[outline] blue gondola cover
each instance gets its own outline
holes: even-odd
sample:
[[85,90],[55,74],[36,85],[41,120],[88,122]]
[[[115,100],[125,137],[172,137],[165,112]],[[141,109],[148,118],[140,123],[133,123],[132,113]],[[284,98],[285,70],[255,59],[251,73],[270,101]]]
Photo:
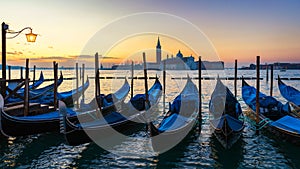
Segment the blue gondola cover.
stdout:
[[300,119],[296,118],[295,118],[287,115],[283,117],[278,120],[271,123],[271,125],[276,127],[280,128],[289,132],[294,132],[298,134],[300,134]]

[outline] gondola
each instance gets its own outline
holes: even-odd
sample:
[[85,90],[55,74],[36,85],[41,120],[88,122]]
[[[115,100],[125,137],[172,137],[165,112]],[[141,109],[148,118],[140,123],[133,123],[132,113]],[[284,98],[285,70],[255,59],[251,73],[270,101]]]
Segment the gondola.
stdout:
[[298,106],[300,106],[300,91],[291,86],[286,85],[281,79],[278,74],[278,85],[281,95],[288,101],[293,103]]
[[[298,145],[300,142],[300,119],[290,116],[290,111],[289,104],[283,104],[274,98],[275,97],[267,96],[263,93],[259,93],[259,104],[260,102],[259,112],[260,124],[274,135],[278,136],[282,139],[289,141]],[[255,118],[256,104],[256,89],[246,83],[244,79],[242,79],[242,96],[245,103],[249,106],[251,110],[248,115],[253,119]]]
[[[60,128],[59,126],[60,122],[61,117],[62,118],[61,114],[59,114],[59,111],[54,111],[38,115],[33,115],[25,116],[21,117],[13,116],[5,112],[2,104],[2,109],[0,113],[0,128],[2,133],[7,136],[22,136],[41,133],[50,132],[59,132]],[[78,121],[77,117],[77,113],[79,113],[71,109],[66,109],[68,110],[68,114],[71,121]],[[87,117],[90,116],[83,113],[79,116]],[[122,87],[123,89],[126,84],[125,83]],[[128,91],[123,92],[128,94]],[[127,96],[123,96],[125,97],[120,99],[123,99]],[[3,98],[1,96],[1,100],[2,99],[3,102]],[[121,93],[121,91],[118,92]]]
[[217,139],[225,149],[229,149],[238,141],[242,134],[243,130],[245,126],[243,118],[243,113],[240,104],[229,89],[221,82],[220,78],[217,78],[217,83],[215,88],[211,96],[209,104],[209,111],[213,118],[210,122],[210,126],[211,126],[213,130],[213,134],[215,135]]
[[[139,94],[130,99],[130,101],[122,105],[121,110],[113,112],[104,116],[100,116],[92,121],[85,121],[85,119],[81,119],[79,123],[74,123],[69,120],[68,114],[68,110],[63,102],[59,101],[59,108],[61,112],[64,116],[61,130],[64,134],[67,142],[70,145],[77,145],[94,141],[99,142],[103,142],[107,141],[112,145],[116,145],[122,142],[123,134],[128,135],[140,129],[144,126],[147,119],[148,118],[146,114],[151,112],[155,109],[161,95],[162,88],[161,84],[157,78],[156,78],[155,82],[148,92],[149,96],[150,106],[151,106],[146,112],[145,107],[145,94]],[[112,138],[120,136],[118,139],[112,139]],[[97,108],[96,112],[100,113]]]
[[199,103],[198,90],[196,86],[188,76],[187,81],[185,86],[179,95],[174,99],[173,103],[169,105],[169,110],[161,122],[156,126],[151,122],[149,123],[150,133],[153,150],[158,153],[162,153],[171,149],[176,145],[180,143],[192,130],[196,125],[198,115]]
[[[41,71],[39,79],[33,83],[34,84],[29,85],[29,89],[35,89],[41,85],[45,80],[44,79],[43,72]],[[9,90],[11,91],[15,89],[15,86],[16,88],[18,84],[14,83],[8,82],[8,88],[7,86],[8,90]],[[24,88],[22,88],[18,90],[18,93],[22,93],[24,92]]]
[[[79,109],[76,111],[85,112],[91,110],[93,110],[101,106],[102,114],[103,116],[110,112],[119,110],[130,90],[130,86],[126,78],[125,79],[124,83],[121,88],[114,93],[109,94],[105,95],[103,94],[99,95],[95,98],[90,101],[90,102],[86,104],[84,103],[80,103],[80,109]],[[66,101],[65,100],[61,100],[66,104],[67,105]]]
[[[60,100],[64,101],[68,108],[69,107],[73,107],[74,105],[74,100],[77,100],[82,94],[89,86],[89,80],[87,77],[87,81],[83,84],[85,85],[79,87],[78,90],[78,91],[75,89],[68,91],[62,92],[58,92],[57,95],[57,99]],[[30,102],[33,103],[37,103],[49,105],[55,105],[53,104],[54,100],[54,92],[52,91],[48,91],[40,97],[35,99],[31,99]]]
[[[41,88],[29,90],[29,100],[32,100],[40,98],[48,92],[53,91],[54,89],[54,83],[51,84]],[[19,92],[18,92],[14,95],[6,99],[7,104],[8,103],[11,103],[20,102],[24,100],[24,91],[22,92],[23,91]],[[63,81],[63,76],[61,71],[60,77],[57,81],[57,86],[61,85]]]

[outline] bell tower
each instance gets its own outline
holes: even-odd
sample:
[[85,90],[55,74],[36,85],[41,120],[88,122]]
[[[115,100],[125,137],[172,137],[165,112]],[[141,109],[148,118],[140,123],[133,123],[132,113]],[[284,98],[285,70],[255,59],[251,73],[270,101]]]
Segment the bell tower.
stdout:
[[160,40],[158,36],[158,39],[156,49],[156,63],[159,64],[161,63],[161,49]]

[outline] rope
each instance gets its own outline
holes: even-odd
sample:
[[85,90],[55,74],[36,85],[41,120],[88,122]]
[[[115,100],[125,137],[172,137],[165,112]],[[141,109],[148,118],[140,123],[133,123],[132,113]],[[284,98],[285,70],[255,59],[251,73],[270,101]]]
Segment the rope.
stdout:
[[273,121],[268,118],[266,118],[262,120],[258,123],[258,126],[255,121],[246,116],[240,116],[239,119],[245,120],[247,122],[251,125],[250,128],[254,130],[261,130],[266,126],[268,125]]

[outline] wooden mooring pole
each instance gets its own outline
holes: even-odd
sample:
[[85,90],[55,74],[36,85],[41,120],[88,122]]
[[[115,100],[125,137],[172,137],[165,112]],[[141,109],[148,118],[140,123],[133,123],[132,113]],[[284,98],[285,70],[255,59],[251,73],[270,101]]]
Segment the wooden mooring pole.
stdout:
[[[85,64],[82,64],[82,88],[84,86],[85,80]],[[85,97],[84,90],[82,90],[82,100],[84,104]]]
[[75,66],[76,68],[75,72],[76,70],[76,94],[77,92],[76,101],[76,108],[79,109],[79,103],[80,105],[79,100],[79,96],[78,98],[79,94],[79,88],[78,90],[79,86],[79,81],[78,68],[78,64],[77,62]]
[[[148,90],[148,86],[147,79],[148,81],[147,72],[147,65],[145,52],[143,52],[143,56],[144,70],[145,87],[145,110],[148,110],[150,105],[149,101]],[[148,133],[149,127],[148,121],[146,127],[146,133],[147,131]],[[148,120],[147,118],[146,120]]]
[[11,79],[11,66],[8,66],[9,78],[10,81]]
[[260,109],[259,97],[260,85],[260,56],[257,56],[256,61],[256,134],[259,134],[259,121],[260,123],[259,115],[260,111],[259,113]]
[[164,60],[163,63],[163,87],[164,85],[163,90],[163,113],[165,114],[166,111],[165,110],[166,104],[165,106],[166,100],[165,102],[166,94],[166,60]]
[[273,94],[273,79],[274,81],[273,77],[274,73],[273,75],[273,63],[271,66],[271,74],[270,81],[271,79],[270,88],[270,96],[274,95]]
[[33,70],[33,85],[35,83],[36,73],[36,65],[34,65]]
[[95,56],[95,96],[97,104],[101,113],[102,109],[102,100],[101,96],[100,83],[100,79],[99,64],[99,60],[98,53],[96,53]]
[[134,81],[134,63],[132,60],[131,69],[131,98],[133,98],[134,84],[133,85]]
[[201,56],[199,56],[198,69],[198,80],[199,96],[199,110],[198,114],[199,113],[198,117],[199,133],[201,133],[202,117],[202,96],[201,98],[202,92],[202,61]]
[[23,67],[20,67],[20,79],[23,79]]
[[234,96],[237,97],[237,60],[235,60],[235,66],[234,79]]
[[54,60],[53,62],[54,72],[54,94],[53,92],[54,98],[53,102],[54,106],[55,111],[58,107],[57,93],[58,83],[58,62],[57,64]]
[[24,116],[28,116],[29,112],[29,59],[26,59],[26,66],[25,81],[25,85],[24,100]]
[[270,81],[269,80],[269,74],[268,67],[269,67],[267,63],[266,64],[266,82]]
[[146,98],[145,103],[148,104],[149,107],[149,101],[148,90],[148,86],[147,79],[148,81],[147,73],[146,56],[144,51],[143,53],[143,57],[144,67],[144,71],[145,85],[145,96]]

